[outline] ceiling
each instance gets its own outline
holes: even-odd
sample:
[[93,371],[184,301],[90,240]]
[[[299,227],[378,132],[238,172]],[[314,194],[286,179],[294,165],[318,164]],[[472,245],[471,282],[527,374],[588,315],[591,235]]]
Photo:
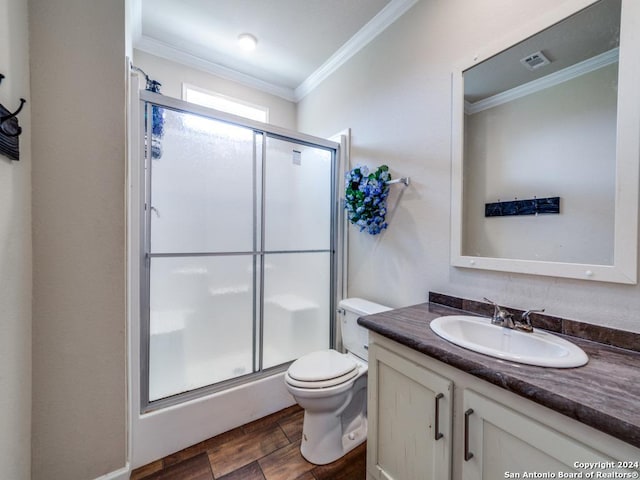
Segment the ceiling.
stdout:
[[[598,55],[611,51],[619,46],[621,4],[620,0],[609,0],[593,4],[568,18],[467,70],[464,74],[465,101],[475,102],[526,84],[590,59],[596,59]],[[539,51],[548,57],[551,63],[534,71],[529,71],[520,63],[520,59]]]
[[[140,50],[203,69],[295,101],[305,95],[314,82],[322,81],[327,71],[336,68],[366,44],[412,6],[418,0],[137,0],[139,25],[134,25],[134,47]],[[238,47],[237,38],[240,33],[250,33],[259,40],[255,52],[245,53]]]

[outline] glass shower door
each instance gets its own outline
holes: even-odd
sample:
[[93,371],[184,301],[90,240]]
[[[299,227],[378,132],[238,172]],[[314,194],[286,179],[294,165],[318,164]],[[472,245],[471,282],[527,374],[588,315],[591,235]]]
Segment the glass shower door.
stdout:
[[332,308],[331,281],[332,243],[333,151],[315,146],[308,146],[268,136],[266,140],[266,161],[264,167],[264,256],[263,369],[293,360],[309,352],[328,348],[330,344],[330,321]]
[[145,188],[141,302],[141,409],[146,411],[219,390],[283,370],[286,364],[309,352],[332,347],[335,286],[336,144],[302,135],[288,137],[255,123],[242,125],[189,112],[189,104],[172,99],[163,104],[143,100],[147,133],[162,117],[162,135],[145,144]]
[[255,169],[254,152],[256,139],[253,130],[178,111],[164,109],[164,131],[161,157],[148,160],[149,250],[149,353],[149,402],[254,372],[255,223],[256,209],[254,194]]

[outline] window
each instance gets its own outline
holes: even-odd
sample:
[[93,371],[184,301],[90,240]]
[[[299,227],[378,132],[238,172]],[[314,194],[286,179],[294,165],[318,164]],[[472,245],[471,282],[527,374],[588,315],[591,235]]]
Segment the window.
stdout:
[[187,84],[183,84],[183,99],[188,102],[197,104],[235,115],[266,123],[268,122],[268,108],[223,95]]

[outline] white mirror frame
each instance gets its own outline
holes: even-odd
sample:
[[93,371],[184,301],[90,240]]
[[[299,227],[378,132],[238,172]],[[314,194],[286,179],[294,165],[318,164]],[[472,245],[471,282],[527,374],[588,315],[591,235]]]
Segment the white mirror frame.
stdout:
[[598,0],[571,0],[552,10],[508,37],[460,62],[452,74],[452,141],[451,266],[488,270],[630,284],[637,284],[638,212],[639,170],[640,158],[640,0],[622,0],[617,116],[615,213],[613,265],[599,265],[470,256],[462,255],[464,103],[463,71],[499,53],[595,3]]

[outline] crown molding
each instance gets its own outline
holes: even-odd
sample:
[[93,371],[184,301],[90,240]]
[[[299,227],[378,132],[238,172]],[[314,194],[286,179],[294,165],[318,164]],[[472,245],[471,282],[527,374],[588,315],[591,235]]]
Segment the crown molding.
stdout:
[[472,103],[465,100],[464,105],[465,114],[473,114],[517,99],[548,88],[581,76],[618,61],[619,53],[619,47],[608,51],[538,79],[479,101]]
[[295,98],[297,102],[306,96],[348,60],[362,49],[412,7],[419,0],[390,0],[392,1],[353,36],[322,65],[301,83],[295,90]]
[[[289,101],[297,103],[312,91],[341,66],[362,49],[420,0],[391,0],[389,4],[354,35],[323,64],[298,86],[294,89],[279,86],[256,78],[186,52],[159,40],[141,34],[140,18],[134,18],[134,48],[144,52],[206,72],[282,98]],[[138,0],[131,0],[135,4]]]
[[279,97],[292,102],[296,101],[293,89],[279,86],[223,66],[188,53],[166,43],[142,34],[136,43],[135,41],[134,48],[147,53],[194,68],[207,72],[212,74]]

